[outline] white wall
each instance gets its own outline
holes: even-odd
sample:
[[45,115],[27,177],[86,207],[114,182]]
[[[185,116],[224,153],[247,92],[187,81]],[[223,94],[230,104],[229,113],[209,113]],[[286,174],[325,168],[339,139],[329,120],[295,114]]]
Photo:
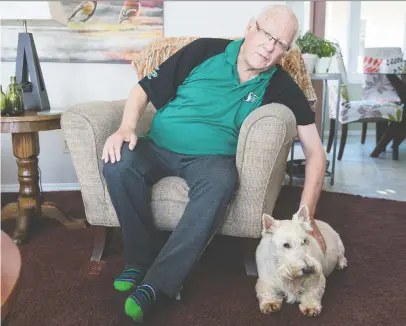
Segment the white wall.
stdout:
[[[130,66],[122,65],[94,64],[60,64],[47,62],[41,64],[43,74],[50,102],[52,108],[64,110],[71,105],[82,102],[98,100],[113,100],[127,97],[130,89],[137,80],[134,72]],[[43,190],[57,189],[61,190],[68,189],[78,189],[77,180],[70,154],[64,152],[64,142],[62,130],[52,131],[40,132],[40,148],[39,165],[41,172],[41,178]],[[15,158],[12,153],[11,134],[1,134],[1,192],[18,191],[17,168]],[[2,62],[1,69],[1,85],[9,85],[9,76],[14,75],[15,63]],[[120,83],[121,87],[111,87]],[[80,80],[81,86],[79,86],[78,80]]]
[[170,1],[165,2],[164,13],[165,36],[194,36],[209,37],[214,36],[223,37],[238,36],[243,34],[246,25],[252,16],[257,14],[265,7],[271,4],[284,3],[287,1]]
[[[74,104],[87,101],[100,100],[112,100],[126,98],[130,89],[137,81],[135,73],[129,65],[95,64],[74,64],[42,63],[41,67],[52,107],[65,109]],[[237,36],[242,35],[244,29],[250,18],[266,6],[277,2],[275,1],[170,1],[165,3],[164,10],[164,22],[165,36],[199,36],[220,37]],[[41,183],[44,191],[57,190],[79,189],[76,176],[70,154],[63,152],[63,135],[61,130],[40,133],[40,140],[41,152],[39,158],[39,164],[41,171]],[[11,145],[11,137],[7,134],[2,134],[1,147],[1,192],[18,191],[17,168]],[[1,85],[8,85],[10,76],[14,74],[15,64],[1,62]],[[302,11],[303,6],[298,6],[288,2],[297,12],[301,25],[304,20]],[[121,84],[120,88],[111,86]],[[276,1],[281,4],[286,1]],[[82,81],[80,87],[78,80]]]

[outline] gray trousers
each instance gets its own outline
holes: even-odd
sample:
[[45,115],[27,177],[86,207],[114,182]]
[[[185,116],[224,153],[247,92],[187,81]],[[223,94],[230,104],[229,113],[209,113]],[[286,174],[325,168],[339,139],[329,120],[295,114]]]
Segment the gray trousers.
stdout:
[[[113,163],[104,163],[103,173],[111,200],[118,217],[122,233],[125,258],[128,267],[139,268],[145,275],[144,282],[148,282],[170,297],[174,298],[180,290],[186,277],[211,240],[223,221],[227,205],[233,196],[238,184],[238,175],[235,163],[235,156],[223,155],[210,155],[200,156],[182,155],[159,147],[149,139],[140,138],[134,150],[129,150],[127,142],[123,144],[120,161]],[[163,247],[158,249],[155,237],[157,231],[154,225],[150,203],[152,185],[161,179],[168,176],[175,176],[183,178],[189,186],[189,201],[178,224]]]

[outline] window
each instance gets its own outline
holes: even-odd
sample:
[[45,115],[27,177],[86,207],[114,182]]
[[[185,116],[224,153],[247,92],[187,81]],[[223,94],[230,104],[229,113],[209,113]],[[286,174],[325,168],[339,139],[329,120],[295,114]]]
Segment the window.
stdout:
[[303,27],[303,31],[305,32],[309,30],[310,28],[310,1],[303,1],[304,3],[304,10]]
[[404,47],[406,16],[406,1],[361,1],[361,15],[360,19],[365,22],[365,47]]
[[286,4],[293,10],[297,17],[299,22],[299,34],[302,35],[307,31],[309,30],[310,26],[310,1],[286,1]]
[[406,55],[405,41],[406,11],[406,2],[402,1],[375,2],[368,1],[366,2],[361,2],[361,22],[359,56],[357,62],[357,71],[361,71],[362,67],[362,57],[364,48],[375,47],[401,47],[405,57]]
[[325,38],[331,41],[333,41],[339,44],[343,54],[343,57],[346,68],[348,67],[348,52],[349,44],[348,34],[346,26],[348,26],[350,18],[350,1],[326,1],[325,32]]
[[326,38],[338,42],[342,50],[347,71],[349,81],[355,83],[360,82],[362,77],[359,73],[362,69],[362,57],[364,48],[371,47],[401,47],[406,59],[406,1],[328,1],[326,4]]

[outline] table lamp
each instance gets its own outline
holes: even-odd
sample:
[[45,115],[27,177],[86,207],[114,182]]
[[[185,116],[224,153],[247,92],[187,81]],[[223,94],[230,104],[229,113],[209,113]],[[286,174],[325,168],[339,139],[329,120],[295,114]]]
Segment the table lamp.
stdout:
[[33,34],[27,31],[27,26],[36,21],[58,23],[67,25],[67,19],[64,14],[62,4],[58,1],[2,1],[0,4],[0,19],[2,25],[21,25],[23,31],[18,34],[15,75],[17,82],[22,86],[23,92],[23,101],[25,110],[49,110],[50,106],[45,84],[38,56],[35,45]]

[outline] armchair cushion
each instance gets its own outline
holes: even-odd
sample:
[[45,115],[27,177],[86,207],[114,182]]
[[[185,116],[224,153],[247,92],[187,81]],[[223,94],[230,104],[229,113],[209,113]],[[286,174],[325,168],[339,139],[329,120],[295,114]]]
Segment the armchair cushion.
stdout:
[[[262,212],[271,214],[283,183],[286,161],[292,139],[296,136],[296,123],[293,113],[287,108],[279,104],[272,104],[272,109],[264,106],[251,113],[244,123],[240,133],[236,161],[240,185],[233,200],[229,203],[224,224],[220,231],[221,234],[255,238],[259,237],[262,229]],[[183,179],[176,177],[168,177],[161,180],[152,187],[152,209],[156,225],[159,229],[174,230],[188,202],[188,186]]]

